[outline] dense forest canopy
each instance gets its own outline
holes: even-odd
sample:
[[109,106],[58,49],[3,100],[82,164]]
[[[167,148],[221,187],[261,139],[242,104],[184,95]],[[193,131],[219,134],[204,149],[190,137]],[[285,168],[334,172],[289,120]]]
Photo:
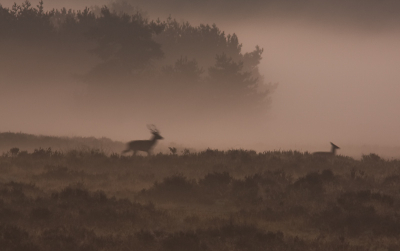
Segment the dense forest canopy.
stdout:
[[[119,10],[120,5],[103,6],[99,9],[68,10],[64,8],[45,11],[43,0],[34,7],[28,0],[20,5],[15,3],[11,8],[0,7],[0,41],[2,48],[4,72],[19,85],[24,85],[24,76],[13,77],[24,68],[24,75],[29,75],[28,85],[51,85],[54,78],[69,75],[73,81],[84,87],[84,91],[78,95],[76,101],[86,105],[95,104],[101,107],[109,101],[124,106],[147,105],[157,108],[149,104],[161,103],[173,110],[178,110],[183,106],[190,109],[193,114],[209,113],[211,108],[215,117],[231,113],[236,114],[241,112],[262,114],[268,106],[270,94],[275,86],[265,83],[258,70],[258,66],[262,58],[263,49],[257,46],[252,52],[242,52],[242,46],[236,34],[226,34],[215,25],[202,24],[195,27],[188,22],[179,22],[171,17],[165,20],[148,20],[143,12],[138,11],[134,14],[127,14]],[[2,81],[6,89],[12,88]],[[65,85],[71,84],[66,80]],[[9,85],[15,84],[8,81]]]

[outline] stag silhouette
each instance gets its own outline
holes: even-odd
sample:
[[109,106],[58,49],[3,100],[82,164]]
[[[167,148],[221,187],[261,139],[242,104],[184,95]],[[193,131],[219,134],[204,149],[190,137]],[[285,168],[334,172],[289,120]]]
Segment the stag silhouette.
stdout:
[[329,152],[314,152],[313,154],[314,156],[325,157],[331,157],[335,156],[336,152],[336,149],[340,149],[340,148],[331,142],[330,141],[331,147],[331,151]]
[[159,132],[154,125],[147,126],[151,132],[153,136],[150,140],[139,140],[131,141],[127,143],[127,149],[122,152],[122,154],[126,153],[130,151],[134,151],[132,155],[137,155],[135,154],[139,151],[147,152],[148,155],[150,155],[153,148],[157,141],[163,139],[163,138],[159,133]]

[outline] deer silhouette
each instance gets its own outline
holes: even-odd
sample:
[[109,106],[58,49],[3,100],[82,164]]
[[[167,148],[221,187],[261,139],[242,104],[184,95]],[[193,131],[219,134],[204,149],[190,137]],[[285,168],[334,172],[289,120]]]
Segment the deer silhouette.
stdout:
[[130,151],[133,151],[133,155],[135,155],[139,151],[147,152],[148,155],[150,155],[153,148],[157,141],[163,139],[163,138],[159,133],[159,132],[154,125],[149,126],[149,124],[147,127],[151,132],[153,136],[150,140],[139,140],[131,141],[127,143],[127,149],[122,152],[122,154],[126,153]]
[[331,157],[335,156],[336,152],[336,149],[340,149],[340,148],[331,142],[330,141],[331,147],[331,151],[329,152],[315,152],[314,151],[313,156],[326,157]]

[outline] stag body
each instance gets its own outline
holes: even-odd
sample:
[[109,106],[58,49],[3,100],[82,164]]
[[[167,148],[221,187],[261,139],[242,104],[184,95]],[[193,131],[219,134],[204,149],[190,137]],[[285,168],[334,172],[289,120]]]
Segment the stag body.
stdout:
[[330,141],[331,145],[331,151],[329,152],[314,152],[313,154],[314,156],[325,157],[331,157],[335,156],[336,152],[336,149],[340,149],[340,148],[331,142]]
[[127,143],[127,149],[122,152],[123,154],[129,152],[129,151],[133,151],[133,155],[135,155],[139,151],[147,152],[148,155],[150,155],[152,149],[158,140],[163,139],[163,138],[159,133],[159,131],[155,128],[154,124],[153,127],[148,127],[153,135],[151,139],[149,140],[138,140],[132,141]]

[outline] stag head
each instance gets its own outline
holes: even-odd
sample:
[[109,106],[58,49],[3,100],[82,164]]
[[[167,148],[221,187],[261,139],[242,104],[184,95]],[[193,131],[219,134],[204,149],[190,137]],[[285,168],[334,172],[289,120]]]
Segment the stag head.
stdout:
[[163,139],[163,137],[159,134],[159,130],[156,128],[154,124],[150,125],[147,125],[148,129],[149,129],[156,139]]

